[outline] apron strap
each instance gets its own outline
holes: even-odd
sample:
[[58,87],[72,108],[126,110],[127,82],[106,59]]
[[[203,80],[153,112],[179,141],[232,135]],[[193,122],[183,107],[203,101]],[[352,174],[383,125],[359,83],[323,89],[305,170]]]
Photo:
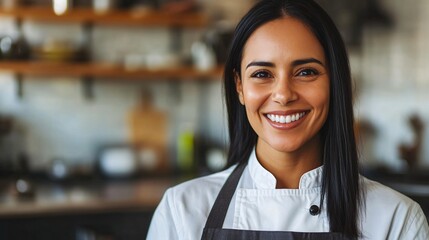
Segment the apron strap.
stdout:
[[205,228],[222,228],[229,206],[238,184],[242,174],[248,162],[239,163],[230,175],[223,186],[218,195],[212,208],[211,209],[210,213],[206,222]]

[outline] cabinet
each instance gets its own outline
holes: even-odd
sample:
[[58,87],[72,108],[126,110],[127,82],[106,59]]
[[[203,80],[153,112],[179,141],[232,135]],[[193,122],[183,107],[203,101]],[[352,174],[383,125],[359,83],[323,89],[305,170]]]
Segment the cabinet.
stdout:
[[39,216],[0,218],[0,239],[17,240],[29,239],[36,240],[52,240],[101,239],[130,240],[145,239],[148,231],[149,226],[154,210],[130,209],[127,210],[97,213],[87,213],[44,215]]
[[17,240],[27,239],[38,240],[45,240],[108,239],[123,240],[145,239],[153,213],[165,190],[172,185],[179,183],[179,180],[171,178],[147,178],[118,181],[100,181],[96,179],[81,180],[77,179],[66,182],[52,182],[41,179],[33,179],[35,198],[22,198],[6,190],[14,183],[9,180],[0,179],[0,239]]
[[[201,13],[170,14],[165,12],[143,10],[113,10],[106,12],[98,13],[91,9],[87,8],[76,8],[61,15],[56,15],[50,7],[20,7],[13,9],[0,9],[0,17],[12,17],[19,23],[25,20],[29,20],[53,24],[70,23],[77,23],[82,25],[86,31],[90,31],[94,25],[107,25],[109,26],[120,25],[140,27],[159,27],[171,29],[171,38],[180,42],[180,35],[181,29],[186,28],[201,28],[207,26],[209,22],[208,17]],[[121,64],[106,63],[89,61],[81,62],[50,62],[30,60],[20,61],[1,60],[0,63],[0,72],[10,72],[16,74],[18,85],[18,94],[22,94],[22,75],[45,76],[64,76],[79,77],[84,79],[87,87],[93,78],[114,79],[144,80],[163,79],[178,81],[195,81],[219,79],[221,75],[222,70],[221,66],[205,71],[201,71],[196,69],[191,65],[153,70],[141,68],[129,70]]]

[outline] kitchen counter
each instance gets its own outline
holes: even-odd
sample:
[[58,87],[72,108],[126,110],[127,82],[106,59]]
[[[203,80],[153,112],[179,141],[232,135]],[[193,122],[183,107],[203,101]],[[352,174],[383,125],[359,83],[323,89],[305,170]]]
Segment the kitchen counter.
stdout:
[[95,180],[80,181],[64,183],[44,180],[45,181],[33,181],[33,194],[26,196],[17,193],[15,189],[15,181],[5,180],[0,180],[0,218],[63,214],[75,214],[105,212],[112,212],[136,209],[143,210],[154,210],[161,199],[163,194],[167,188],[178,183],[178,179],[168,178],[160,179],[141,179],[110,181]]

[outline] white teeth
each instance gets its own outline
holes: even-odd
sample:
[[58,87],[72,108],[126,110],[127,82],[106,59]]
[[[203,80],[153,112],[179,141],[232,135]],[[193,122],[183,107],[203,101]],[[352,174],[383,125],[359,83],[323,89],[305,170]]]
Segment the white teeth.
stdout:
[[281,115],[267,114],[267,116],[271,121],[279,123],[290,123],[298,120],[302,118],[306,113],[304,112],[300,113],[298,113],[290,115]]

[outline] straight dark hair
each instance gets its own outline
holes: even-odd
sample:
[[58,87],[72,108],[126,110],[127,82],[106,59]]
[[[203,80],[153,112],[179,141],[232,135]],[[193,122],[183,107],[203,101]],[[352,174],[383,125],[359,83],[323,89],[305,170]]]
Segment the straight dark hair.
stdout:
[[235,78],[236,74],[241,78],[241,65],[243,49],[249,37],[257,28],[266,23],[286,16],[296,18],[308,26],[323,47],[328,66],[330,81],[330,100],[328,117],[320,132],[323,149],[323,165],[322,188],[320,200],[320,204],[322,208],[325,199],[331,232],[340,232],[351,238],[358,238],[361,234],[358,226],[359,216],[359,210],[362,203],[358,169],[358,158],[353,127],[354,123],[352,96],[352,87],[350,69],[346,48],[340,34],[333,21],[323,9],[312,0],[262,0],[253,7],[242,19],[237,25],[224,71],[224,87],[228,118],[230,145],[228,156],[228,166],[238,163],[246,163],[257,141],[258,136],[252,128],[247,118],[245,108],[240,103],[236,88]]

